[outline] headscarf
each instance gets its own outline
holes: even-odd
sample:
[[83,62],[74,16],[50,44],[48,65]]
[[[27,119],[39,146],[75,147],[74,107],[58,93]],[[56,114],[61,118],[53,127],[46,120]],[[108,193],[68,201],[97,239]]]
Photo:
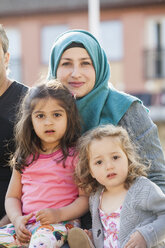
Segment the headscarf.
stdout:
[[133,96],[117,91],[114,87],[109,85],[110,72],[110,68],[107,57],[104,51],[97,40],[92,34],[87,31],[83,30],[69,30],[58,37],[55,42],[52,48],[50,56],[48,79],[56,78],[56,74],[59,62],[62,55],[65,49],[73,42],[80,43],[84,46],[92,60],[96,75],[96,79],[94,87],[88,94],[79,99],[76,99],[76,103],[81,117],[83,122],[82,125],[82,131],[84,132],[99,125],[106,124],[110,123],[116,126],[120,120],[134,101],[141,101]]

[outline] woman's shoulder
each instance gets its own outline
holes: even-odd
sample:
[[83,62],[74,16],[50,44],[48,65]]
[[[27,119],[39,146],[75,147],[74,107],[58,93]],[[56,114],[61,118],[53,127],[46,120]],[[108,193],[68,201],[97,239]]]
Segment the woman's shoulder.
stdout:
[[143,118],[147,117],[148,119],[149,111],[142,103],[141,103],[137,101],[134,101],[130,106],[123,117],[122,118],[122,119],[127,118],[129,118],[133,116],[135,117],[137,116],[141,116]]
[[128,134],[134,134],[136,137],[136,133],[138,137],[139,134],[145,133],[146,130],[150,130],[150,128],[154,126],[154,124],[150,116],[149,117],[149,113],[143,104],[141,104],[138,102],[133,102],[128,109],[121,119],[118,124],[122,126],[124,128],[130,133]]
[[109,92],[106,103],[104,107],[105,108],[104,111],[108,116],[108,121],[110,117],[110,122],[115,125],[118,124],[119,124],[120,121],[128,111],[133,103],[136,102],[140,104],[138,105],[141,105],[141,101],[137,98],[129,94],[119,91],[112,86],[109,87]]
[[[122,91],[117,90],[111,83],[109,86],[109,100],[115,104],[118,105],[121,103],[122,103],[122,106],[128,106],[126,105],[131,106],[129,105],[135,102],[140,103],[142,106],[142,101],[138,98],[137,97],[130,94],[126,93]],[[113,101],[116,100],[118,101]]]

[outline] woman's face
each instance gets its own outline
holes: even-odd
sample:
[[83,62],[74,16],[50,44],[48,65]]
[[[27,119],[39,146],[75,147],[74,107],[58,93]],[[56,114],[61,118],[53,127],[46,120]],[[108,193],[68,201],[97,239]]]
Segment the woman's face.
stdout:
[[61,82],[63,84],[78,98],[80,98],[88,94],[93,88],[95,84],[95,70],[91,59],[89,55],[86,50],[86,49],[78,47],[73,47],[75,48],[70,48],[65,51],[64,52],[61,57],[57,70],[57,77]]

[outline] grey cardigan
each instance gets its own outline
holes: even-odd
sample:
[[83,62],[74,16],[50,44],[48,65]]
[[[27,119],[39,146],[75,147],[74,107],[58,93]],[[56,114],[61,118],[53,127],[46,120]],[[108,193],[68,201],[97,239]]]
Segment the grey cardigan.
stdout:
[[[129,239],[130,235],[137,230],[142,234],[147,244],[147,248],[153,247],[156,248],[165,248],[165,242],[162,240],[165,240],[165,195],[157,185],[148,179],[144,177],[139,177],[130,188],[127,193],[122,207],[120,219],[119,243],[121,248],[123,248]],[[92,218],[92,230],[95,248],[103,248],[104,236],[103,231],[103,227],[100,218],[98,209],[100,200],[99,200],[102,189],[101,187],[96,193],[90,196],[89,205],[90,203],[90,210]]]
[[134,102],[127,111],[125,115],[123,116],[118,124],[127,130],[133,142],[139,146],[139,154],[142,159],[143,159],[143,163],[145,164],[145,160],[147,159],[151,161],[151,165],[150,170],[148,176],[148,178],[159,186],[165,194],[165,161],[163,153],[158,135],[157,127],[152,121],[149,115],[143,105],[138,102]]

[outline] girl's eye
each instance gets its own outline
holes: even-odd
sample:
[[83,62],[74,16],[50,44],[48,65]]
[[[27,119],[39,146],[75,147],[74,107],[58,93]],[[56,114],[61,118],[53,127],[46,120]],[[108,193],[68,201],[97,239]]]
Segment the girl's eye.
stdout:
[[40,119],[44,117],[44,115],[42,114],[38,114],[36,117]]
[[55,118],[56,117],[60,117],[62,115],[58,113],[54,113]]
[[113,155],[113,160],[116,160],[120,157],[116,155],[114,157]]
[[102,160],[98,160],[96,163],[97,165],[101,165],[102,164]]

